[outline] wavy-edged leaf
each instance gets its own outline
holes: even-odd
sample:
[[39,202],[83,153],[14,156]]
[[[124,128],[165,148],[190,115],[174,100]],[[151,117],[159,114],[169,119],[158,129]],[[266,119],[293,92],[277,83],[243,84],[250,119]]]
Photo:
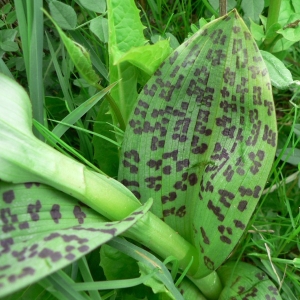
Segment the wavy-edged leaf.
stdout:
[[224,286],[224,288],[219,298],[217,299],[221,300],[234,299],[238,300],[247,299],[267,299],[278,300],[282,299],[277,288],[264,272],[252,265],[242,262],[237,263],[233,262],[230,262],[221,267],[218,271],[218,273]]
[[120,181],[130,189],[143,203],[150,197],[154,198],[153,212],[162,219],[198,249],[203,268],[198,275],[203,276],[216,269],[229,255],[242,235],[255,208],[268,177],[275,153],[277,136],[276,120],[269,75],[260,53],[248,29],[235,10],[227,15],[206,25],[179,47],[164,62],[141,91],[125,132],[119,174]]
[[148,211],[151,201],[146,205],[138,209],[122,221],[112,222],[105,222],[104,218],[86,205],[63,193],[44,185],[29,183],[15,185],[0,181],[0,226],[0,297],[13,292],[50,274],[62,268],[125,231],[129,228]]
[[112,90],[111,95],[118,105],[126,124],[135,100],[137,97],[137,82],[142,82],[139,68],[149,76],[149,72],[153,72],[166,57],[171,53],[171,49],[167,41],[162,41],[153,45],[148,45],[148,41],[145,38],[143,32],[145,28],[140,20],[140,16],[134,0],[107,0],[109,39],[108,43],[109,51],[109,60],[110,81],[111,83],[122,79],[119,85]]

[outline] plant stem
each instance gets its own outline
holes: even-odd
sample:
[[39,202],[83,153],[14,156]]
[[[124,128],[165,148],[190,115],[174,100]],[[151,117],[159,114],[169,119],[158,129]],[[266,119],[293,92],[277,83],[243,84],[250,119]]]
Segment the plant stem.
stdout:
[[[266,35],[271,26],[277,23],[278,21],[279,14],[280,12],[281,0],[272,0],[269,5],[268,16],[266,26],[266,31],[265,29]],[[266,50],[273,46],[270,46],[275,44],[273,43],[275,39],[277,40],[280,35],[276,34],[278,35],[273,35],[270,37],[265,39],[262,48]]]
[[219,5],[220,17],[221,17],[225,15],[226,15],[227,11],[227,0],[219,0]]
[[279,12],[280,12],[281,0],[271,0],[269,6],[267,22],[266,27],[266,33],[272,25],[278,22]]

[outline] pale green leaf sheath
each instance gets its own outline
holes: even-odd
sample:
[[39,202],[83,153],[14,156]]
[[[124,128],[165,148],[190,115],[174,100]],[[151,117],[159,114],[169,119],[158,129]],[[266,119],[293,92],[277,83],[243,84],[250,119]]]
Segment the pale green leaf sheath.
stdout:
[[267,179],[275,154],[277,135],[276,121],[269,76],[259,51],[245,24],[235,10],[227,15],[208,24],[178,48],[164,62],[145,86],[138,98],[136,106],[131,115],[125,134],[122,152],[122,160],[119,171],[119,178],[143,203],[151,196],[154,200],[152,211],[167,223],[198,249],[203,267],[198,275],[203,276],[216,269],[229,255],[242,235],[257,204]]

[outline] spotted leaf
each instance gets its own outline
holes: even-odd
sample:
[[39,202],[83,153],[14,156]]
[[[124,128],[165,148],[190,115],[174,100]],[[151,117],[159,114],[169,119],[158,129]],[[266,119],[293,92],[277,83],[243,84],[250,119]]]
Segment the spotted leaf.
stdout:
[[95,211],[82,203],[63,193],[47,186],[34,183],[28,183],[16,185],[0,182],[0,281],[0,297],[9,294],[62,268],[118,235],[122,233],[129,228],[148,211],[151,202],[140,208],[121,221],[109,223]]
[[240,300],[245,299],[249,300],[254,299],[278,300],[282,299],[278,290],[274,284],[263,271],[249,264],[241,262],[237,263],[231,262],[227,263],[218,270],[218,275],[219,275],[224,287],[221,294],[218,299],[221,300],[226,300],[231,299]]
[[267,179],[274,157],[277,139],[276,120],[269,75],[258,48],[248,29],[236,11],[232,10],[229,14],[206,25],[180,46],[165,60],[141,91],[126,128],[119,171],[119,180],[126,186],[143,202],[150,197],[154,198],[153,212],[162,219],[198,249],[203,268],[198,275],[203,276],[220,266],[231,252],[242,235],[257,204]]

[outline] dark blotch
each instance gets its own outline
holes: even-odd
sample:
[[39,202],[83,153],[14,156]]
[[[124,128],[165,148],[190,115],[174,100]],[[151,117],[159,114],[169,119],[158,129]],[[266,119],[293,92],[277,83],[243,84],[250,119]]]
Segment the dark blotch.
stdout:
[[59,223],[59,218],[60,220],[62,216],[60,212],[60,206],[58,204],[54,204],[51,209],[50,214],[53,221],[57,224]]
[[73,210],[74,217],[77,218],[79,224],[83,224],[84,222],[85,217],[86,219],[86,214],[83,212],[79,206],[75,206]]
[[11,202],[15,199],[15,195],[13,190],[10,190],[3,193],[3,198],[4,202],[8,204],[13,203]]

